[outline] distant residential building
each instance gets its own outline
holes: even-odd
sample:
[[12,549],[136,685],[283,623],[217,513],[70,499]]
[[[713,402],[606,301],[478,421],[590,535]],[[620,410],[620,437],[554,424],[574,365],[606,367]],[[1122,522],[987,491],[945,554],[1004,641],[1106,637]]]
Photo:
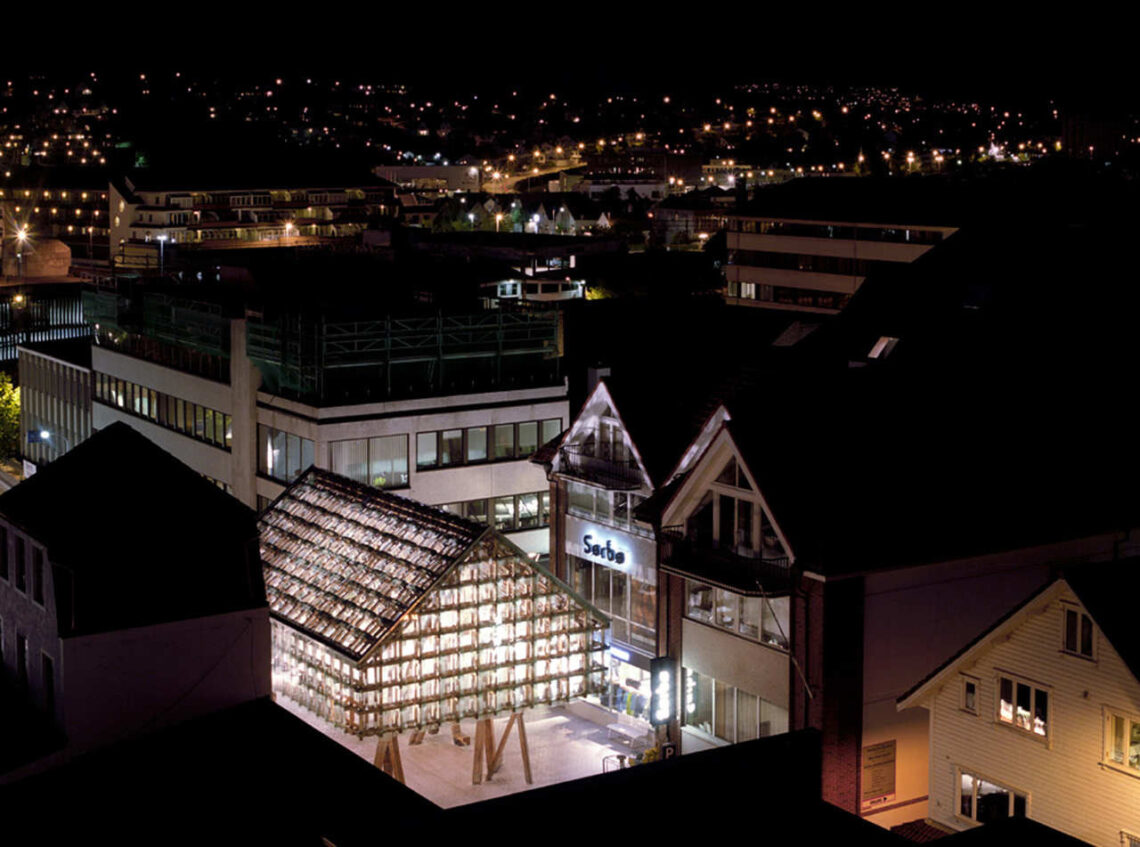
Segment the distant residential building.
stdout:
[[[269,694],[269,619],[261,573],[255,514],[121,422],[108,426],[0,497],[0,649],[5,677],[62,732],[70,749],[79,751]],[[109,533],[130,541],[103,544]]]
[[957,231],[957,209],[939,204],[942,185],[914,185],[902,180],[839,179],[807,178],[776,186],[758,188],[750,205],[727,214],[726,300],[731,304],[828,312],[839,311],[876,267],[909,263]]
[[988,628],[899,699],[899,709],[926,707],[930,725],[930,820],[959,831],[1011,817],[1028,817],[1099,847],[1127,847],[1140,841],[1140,662],[1130,593],[1124,588],[1134,583],[1140,561],[1132,559],[1071,569]]
[[[335,182],[316,176],[247,177],[228,181],[221,177],[196,179],[176,174],[168,177],[137,172],[112,182],[109,191],[111,223],[110,235],[112,252],[117,264],[157,266],[163,257],[154,254],[160,242],[185,247],[224,248],[257,246],[299,246],[356,237],[366,228],[370,219],[396,214],[396,186],[377,177]],[[136,245],[149,245],[149,250],[129,249]]]
[[735,194],[716,188],[711,188],[668,197],[655,205],[650,213],[650,229],[657,242],[668,245],[680,240],[690,241],[709,236],[726,228],[729,215],[735,202]]
[[11,172],[12,177],[0,179],[0,235],[9,250],[18,230],[25,229],[31,238],[55,238],[67,243],[76,258],[106,260],[111,222],[109,212],[108,187],[105,174],[85,169],[21,168]]
[[476,165],[412,165],[378,166],[372,170],[375,175],[404,189],[420,192],[426,191],[443,192],[479,192],[482,187],[482,170]]

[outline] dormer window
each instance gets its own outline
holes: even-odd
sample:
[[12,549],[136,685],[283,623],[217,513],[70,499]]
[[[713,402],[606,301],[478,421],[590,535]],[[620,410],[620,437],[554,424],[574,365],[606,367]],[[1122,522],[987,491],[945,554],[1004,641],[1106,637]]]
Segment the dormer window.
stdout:
[[1063,607],[1063,652],[1091,659],[1094,657],[1094,642],[1093,638],[1094,630],[1091,618],[1078,609],[1070,607]]

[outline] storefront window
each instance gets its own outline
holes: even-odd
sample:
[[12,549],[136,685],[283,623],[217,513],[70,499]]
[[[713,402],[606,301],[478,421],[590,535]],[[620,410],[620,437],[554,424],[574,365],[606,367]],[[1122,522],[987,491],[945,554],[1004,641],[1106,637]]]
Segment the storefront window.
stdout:
[[703,733],[731,743],[737,743],[788,731],[788,714],[787,709],[724,682],[699,673],[689,668],[683,668],[684,682],[682,711],[684,724]]

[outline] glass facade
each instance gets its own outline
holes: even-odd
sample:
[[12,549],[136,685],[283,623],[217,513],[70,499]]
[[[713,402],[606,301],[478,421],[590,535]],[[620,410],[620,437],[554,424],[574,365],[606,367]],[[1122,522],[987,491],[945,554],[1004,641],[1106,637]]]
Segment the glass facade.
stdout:
[[615,641],[635,647],[652,655],[656,653],[655,623],[657,603],[657,587],[655,583],[645,582],[628,573],[568,554],[568,582],[575,591],[611,618],[611,637]]
[[531,421],[416,433],[416,470],[425,470],[495,461],[505,461],[529,458],[538,448],[561,433],[561,419],[548,419],[540,421]]
[[684,725],[729,743],[737,743],[788,731],[788,713],[787,709],[689,668],[684,668],[684,682],[682,712]]
[[258,425],[258,473],[283,482],[290,482],[314,463],[314,445],[312,441],[287,432],[262,425]]

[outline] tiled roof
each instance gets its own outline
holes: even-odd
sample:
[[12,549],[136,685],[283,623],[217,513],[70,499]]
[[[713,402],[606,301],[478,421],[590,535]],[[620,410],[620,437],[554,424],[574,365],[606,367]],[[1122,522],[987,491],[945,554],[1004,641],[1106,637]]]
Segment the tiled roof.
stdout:
[[326,471],[312,467],[285,491],[261,517],[261,550],[271,614],[357,661],[390,632],[400,620],[450,569],[486,528],[433,507],[378,490]]

